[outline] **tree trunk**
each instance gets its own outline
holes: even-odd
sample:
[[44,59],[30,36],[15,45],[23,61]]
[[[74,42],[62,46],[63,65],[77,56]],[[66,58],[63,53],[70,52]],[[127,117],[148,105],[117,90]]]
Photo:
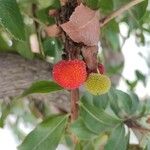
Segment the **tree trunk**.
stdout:
[[[35,81],[42,80],[46,80],[51,79],[52,64],[50,64],[42,60],[35,58],[37,59],[31,60],[27,60],[20,56],[16,54],[6,53],[0,53],[0,99],[4,99],[13,98],[19,95]],[[46,100],[50,101],[59,108],[63,110],[68,111],[69,106],[70,104],[68,98],[68,92],[64,91],[59,91],[61,92],[57,92],[50,94],[33,94],[35,95],[29,97],[30,99],[39,100]]]

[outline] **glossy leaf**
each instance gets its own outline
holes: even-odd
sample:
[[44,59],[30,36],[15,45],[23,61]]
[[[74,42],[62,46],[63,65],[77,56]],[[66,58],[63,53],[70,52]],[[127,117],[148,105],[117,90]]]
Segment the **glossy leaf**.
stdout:
[[52,57],[56,57],[57,56],[57,52],[58,54],[60,50],[61,51],[63,47],[62,48],[62,44],[60,40],[55,38],[50,38],[50,37],[46,39],[43,41],[43,46],[45,54]]
[[86,91],[82,97],[82,101],[85,101],[90,104],[95,106],[96,107],[103,109],[105,109],[106,108],[109,101],[109,98],[108,93],[106,94],[95,96],[87,92]]
[[88,7],[92,8],[93,9],[98,9],[99,7],[99,0],[84,0],[84,1]]
[[105,28],[102,30],[102,34],[104,34],[107,38],[108,42],[110,42],[111,47],[112,45],[113,50],[117,51],[120,50],[120,46],[119,35],[119,27],[116,21],[115,20],[111,20],[113,21],[109,22],[109,24],[107,24]]
[[132,101],[129,95],[126,93],[122,91],[118,90],[116,90],[116,92],[118,99],[118,104],[121,111],[122,109],[122,113],[123,111],[127,114],[131,114],[132,112]]
[[120,110],[118,103],[118,98],[114,88],[111,88],[109,92],[108,91],[109,101],[110,105],[113,111],[116,115],[118,115]]
[[11,103],[9,104],[4,103],[6,102],[2,102],[0,105],[1,105],[0,110],[1,108],[0,113],[1,111],[0,122],[0,127],[2,127],[3,128],[5,124],[5,121],[7,117],[10,113],[11,109]]
[[129,2],[131,1],[129,0],[122,0],[124,1],[117,0],[113,0],[113,6],[115,10],[128,3]]
[[34,55],[32,52],[28,42],[26,41],[19,41],[21,42],[17,42],[15,47],[16,47],[17,52],[22,56],[28,59],[33,59]]
[[145,149],[143,150],[150,150],[150,142],[148,142]]
[[82,143],[78,143],[78,145],[77,143],[74,150],[83,150],[83,148],[81,144]]
[[132,102],[132,111],[133,113],[137,111],[139,107],[139,103],[140,103],[138,96],[134,93],[130,93],[130,95]]
[[113,130],[111,134],[109,139],[108,140],[107,144],[106,144],[104,149],[107,150],[126,150],[127,145],[125,136],[125,129],[123,125],[124,124],[120,124],[116,126]]
[[14,50],[15,48],[17,52],[22,56],[28,59],[33,59],[34,55],[32,51],[31,50],[30,41],[29,43],[29,38],[32,33],[32,31],[31,27],[27,26],[25,26],[25,41],[18,41],[20,42],[16,41],[15,40],[14,46]]
[[138,80],[133,81],[125,80],[126,84],[127,84],[131,91],[133,91],[137,85],[138,81]]
[[[148,2],[148,0],[143,1],[142,3],[140,3],[132,8],[132,9],[129,10],[128,13],[125,13],[125,16],[123,20],[129,25],[130,29],[130,30],[137,29],[137,28],[142,29],[142,26],[145,13],[146,15],[146,10]],[[142,37],[142,34],[141,35]]]
[[64,132],[65,126],[66,128],[67,120],[68,116],[51,116],[45,120],[40,124],[27,136],[23,142],[18,148],[18,150],[55,150]]
[[52,81],[38,81],[34,83],[29,87],[29,88],[25,90],[21,96],[23,97],[29,95],[29,94],[38,93],[48,93],[56,91],[62,90],[62,86],[61,88],[59,85]]
[[105,109],[107,106],[109,99],[109,98],[108,94],[102,94],[104,95],[97,96],[93,96],[93,102],[94,106],[99,107],[97,108]]
[[56,9],[60,8],[60,1],[58,0],[45,0],[43,4],[43,0],[37,0],[40,6],[40,8],[47,8],[48,7]]
[[[10,49],[8,48],[8,44],[7,44],[6,40],[4,40],[4,38],[0,35],[0,53],[1,51],[7,51],[7,49]],[[0,33],[1,34],[1,33]]]
[[94,150],[95,148],[93,143],[92,142],[91,140],[89,143],[89,141],[85,143],[84,144],[83,149],[81,150]]
[[71,131],[78,136],[79,139],[84,140],[89,140],[96,136],[96,134],[91,131],[85,126],[84,122],[80,117],[78,120],[74,122],[71,126]]
[[16,2],[16,0],[0,0],[0,24],[7,30],[17,39],[21,40],[25,40],[25,33],[23,20],[21,15],[20,11]]
[[89,128],[88,129],[95,133],[99,134],[107,130],[111,130],[109,129],[113,127],[117,124],[121,122],[122,121],[117,118],[113,116],[112,116],[104,111],[105,110],[96,107],[87,103],[86,101],[82,101],[80,104],[81,113],[81,117],[84,121],[85,125]]
[[105,14],[107,14],[111,12],[112,10],[113,12],[113,0],[99,0],[99,7],[101,11]]
[[109,92],[108,91],[110,105],[115,114],[120,117],[123,118],[128,115],[136,115],[138,107],[140,107],[139,104],[139,100],[137,96],[135,94],[131,93],[130,94],[130,95],[122,91],[111,88]]
[[132,12],[134,16],[137,20],[139,20],[145,15],[148,4],[148,0],[144,0],[144,1],[140,3],[132,8]]
[[50,9],[55,9],[51,7],[48,7],[46,8],[41,9],[36,12],[37,18],[42,22],[46,24],[50,24],[48,25],[52,24],[55,24],[55,19],[52,17],[48,15],[48,13]]
[[138,79],[138,80],[142,81],[145,86],[146,84],[146,78],[140,71],[136,70],[135,72],[136,76]]

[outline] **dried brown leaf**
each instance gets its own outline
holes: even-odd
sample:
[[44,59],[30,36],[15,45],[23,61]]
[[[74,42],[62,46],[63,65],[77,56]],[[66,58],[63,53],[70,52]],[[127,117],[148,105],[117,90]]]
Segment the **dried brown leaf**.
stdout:
[[85,45],[92,46],[97,45],[99,41],[100,28],[99,17],[99,12],[97,11],[91,10],[91,9],[87,7],[82,4],[78,5],[75,10],[71,16],[69,21],[68,22],[61,25],[62,29],[67,33],[72,40],[78,43],[84,43]]
[[93,47],[85,46],[87,47],[83,47],[82,50],[82,54],[89,70],[90,71],[95,71],[93,72],[97,71],[98,61],[97,60],[98,46],[91,46]]
[[45,32],[46,32],[48,36],[52,37],[56,37],[60,36],[61,30],[61,28],[56,25],[53,25],[49,26],[45,28]]

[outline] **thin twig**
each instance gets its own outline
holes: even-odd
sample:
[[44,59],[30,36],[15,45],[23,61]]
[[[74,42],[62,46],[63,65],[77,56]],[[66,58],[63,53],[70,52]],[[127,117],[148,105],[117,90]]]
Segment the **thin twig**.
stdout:
[[132,1],[126,4],[120,8],[109,15],[105,17],[100,20],[100,26],[102,27],[113,19],[117,17],[118,16],[131,8],[136,5],[144,1],[145,0],[132,0]]

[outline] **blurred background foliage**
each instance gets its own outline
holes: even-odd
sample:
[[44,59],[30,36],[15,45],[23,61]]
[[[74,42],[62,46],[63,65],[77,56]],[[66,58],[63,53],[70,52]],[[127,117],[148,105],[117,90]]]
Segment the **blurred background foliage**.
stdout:
[[[49,16],[49,10],[54,9],[60,9],[60,4],[59,0],[19,0],[17,1],[19,8],[19,10],[14,0],[11,2],[13,3],[9,6],[4,11],[5,3],[10,0],[0,0],[0,19],[4,17],[6,18],[5,22],[0,22],[0,53],[16,53],[27,59],[32,59],[37,58],[42,59],[51,63],[58,61],[61,57],[62,52],[63,48],[63,42],[58,38],[52,37],[48,37],[45,32],[45,27],[55,24],[55,19]],[[128,91],[134,92],[138,82],[142,82],[145,87],[147,86],[147,81],[148,75],[143,74],[140,70],[136,70],[135,73],[136,79],[132,81],[127,79],[122,76],[122,72],[124,68],[125,60],[122,51],[122,49],[127,39],[134,35],[135,41],[138,47],[149,46],[150,42],[148,38],[150,33],[150,4],[148,0],[146,0],[126,12],[110,22],[104,27],[101,29],[99,58],[106,68],[107,72],[112,78],[113,86],[115,87],[119,84],[119,80],[123,79],[128,87]],[[10,99],[4,101],[0,100],[0,126],[3,127],[5,123],[10,127],[17,136],[19,140],[22,140],[26,134],[23,132],[22,128],[32,128],[43,118],[52,113],[48,106],[47,102],[42,103],[42,102],[34,100],[25,101],[15,100],[14,98]],[[109,14],[123,5],[131,1],[129,0],[82,0],[86,5],[93,9],[99,9],[101,17],[103,17]],[[39,45],[40,53],[34,53],[31,49],[31,39],[30,41],[32,35],[36,35]],[[150,105],[148,101],[148,96],[143,103],[145,109],[144,112],[146,111],[150,112],[148,106]],[[120,30],[122,23],[126,25],[127,31],[124,36]],[[139,55],[144,59],[149,69],[150,65],[149,57],[145,57],[140,53]],[[17,28],[13,23],[14,20],[17,21]],[[13,20],[8,23],[8,19]],[[6,120],[7,116],[9,118]],[[148,55],[150,56],[150,52]]]

